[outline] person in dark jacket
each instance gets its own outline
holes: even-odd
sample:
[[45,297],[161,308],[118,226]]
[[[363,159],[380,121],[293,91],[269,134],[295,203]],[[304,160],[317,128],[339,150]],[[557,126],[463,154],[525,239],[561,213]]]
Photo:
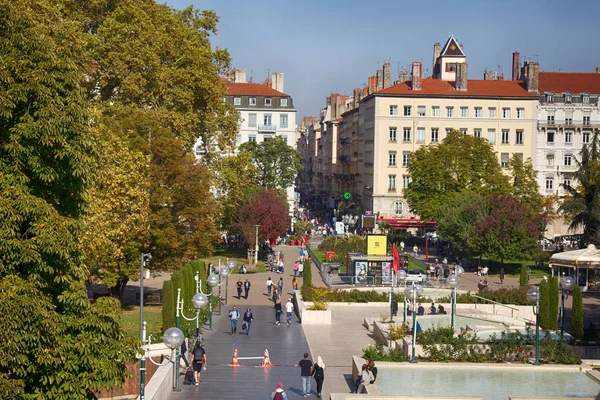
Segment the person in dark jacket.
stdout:
[[253,320],[253,315],[250,308],[247,308],[246,312],[244,314],[243,318],[245,329],[246,335],[249,335],[250,326]]
[[324,375],[325,365],[323,361],[321,356],[317,356],[317,362],[313,366],[313,376],[316,382],[317,398],[321,398],[321,394],[324,380]]

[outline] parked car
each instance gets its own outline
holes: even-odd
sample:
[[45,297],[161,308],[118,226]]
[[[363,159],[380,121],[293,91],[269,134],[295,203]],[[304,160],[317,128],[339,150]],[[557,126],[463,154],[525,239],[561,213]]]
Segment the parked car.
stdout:
[[426,275],[423,271],[416,269],[412,269],[414,270],[409,270],[407,273],[406,282],[411,282],[420,283],[426,280]]

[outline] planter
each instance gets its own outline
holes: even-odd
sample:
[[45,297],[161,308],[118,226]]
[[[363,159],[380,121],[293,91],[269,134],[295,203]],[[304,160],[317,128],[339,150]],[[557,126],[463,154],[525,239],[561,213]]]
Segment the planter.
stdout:
[[311,302],[304,302],[301,295],[300,291],[295,291],[294,296],[294,301],[298,311],[299,309],[300,319],[302,324],[315,325],[331,325],[331,309],[323,310],[308,310],[308,308],[314,304]]

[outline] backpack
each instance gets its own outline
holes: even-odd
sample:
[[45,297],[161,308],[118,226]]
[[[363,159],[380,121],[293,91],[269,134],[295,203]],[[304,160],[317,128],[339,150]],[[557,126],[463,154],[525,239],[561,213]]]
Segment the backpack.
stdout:
[[193,352],[194,357],[194,361],[200,363],[202,362],[205,352],[203,348],[201,347],[197,348],[195,348]]
[[283,392],[275,392],[273,399],[274,400],[282,400],[284,399],[282,393]]

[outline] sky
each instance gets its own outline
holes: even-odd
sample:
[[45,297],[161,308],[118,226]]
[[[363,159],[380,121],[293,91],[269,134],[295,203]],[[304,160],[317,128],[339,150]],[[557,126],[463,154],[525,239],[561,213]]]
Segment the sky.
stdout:
[[519,50],[522,60],[539,61],[541,71],[593,72],[600,63],[599,37],[596,18],[600,13],[600,0],[452,0],[407,1],[375,0],[300,0],[296,1],[238,0],[166,0],[167,4],[176,8],[194,7],[215,10],[220,19],[218,33],[211,38],[211,45],[228,49],[232,59],[232,68],[246,69],[248,77],[259,83],[275,72],[284,72],[284,91],[291,96],[298,111],[297,122],[304,116],[317,115],[325,105],[325,98],[332,93],[352,94],[353,88],[365,86],[368,78],[387,61],[391,62],[392,80],[398,79],[399,68],[409,70],[412,61],[423,61],[423,76],[431,74],[434,42],[439,42],[442,46],[452,33],[465,48],[470,79],[482,79],[485,70],[499,71],[509,80],[512,73],[512,53]]

